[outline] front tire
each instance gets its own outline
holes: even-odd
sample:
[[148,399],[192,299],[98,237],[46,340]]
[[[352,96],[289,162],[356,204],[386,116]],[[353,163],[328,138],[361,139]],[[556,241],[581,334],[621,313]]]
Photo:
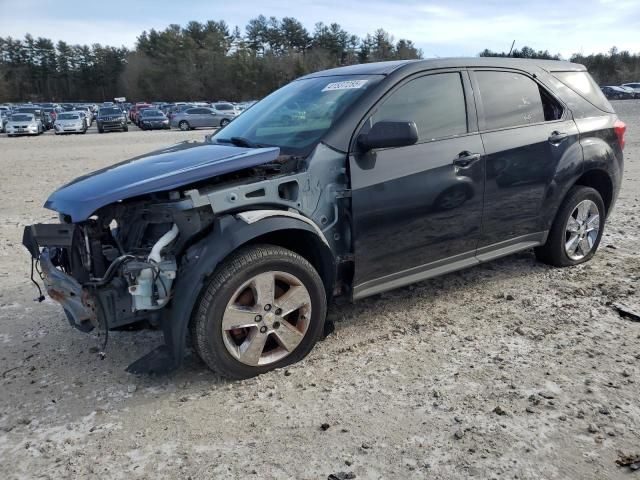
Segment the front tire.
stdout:
[[318,273],[306,259],[288,249],[271,245],[256,245],[241,249],[224,262],[215,272],[201,295],[191,326],[193,344],[197,353],[210,368],[224,376],[235,379],[249,378],[297,362],[307,355],[321,336],[326,316],[327,300],[323,283]]
[[230,120],[226,119],[222,119],[220,122],[220,128],[223,128],[230,123]]
[[559,267],[573,266],[589,261],[595,254],[601,240],[605,224],[606,211],[602,198],[598,191],[590,187],[576,185],[570,189],[564,201],[559,209],[545,244],[534,249],[537,259],[545,263]]

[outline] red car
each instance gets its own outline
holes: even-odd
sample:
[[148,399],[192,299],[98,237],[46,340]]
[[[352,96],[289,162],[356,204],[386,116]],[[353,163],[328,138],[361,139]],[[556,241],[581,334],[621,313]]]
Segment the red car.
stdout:
[[137,126],[138,122],[138,119],[140,111],[141,110],[147,108],[153,108],[151,104],[148,104],[143,102],[141,103],[136,103],[131,109],[129,113],[129,117],[132,123],[136,124]]

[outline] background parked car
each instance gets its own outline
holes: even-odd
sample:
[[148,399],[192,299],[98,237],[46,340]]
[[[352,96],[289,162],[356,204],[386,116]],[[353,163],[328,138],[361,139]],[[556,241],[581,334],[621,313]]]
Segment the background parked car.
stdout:
[[634,92],[635,98],[640,98],[640,82],[633,82],[631,83],[626,83],[621,85],[621,86],[631,90]]
[[163,112],[157,109],[145,109],[140,112],[139,119],[139,127],[143,130],[166,129],[170,129],[169,120]]
[[138,117],[141,110],[148,108],[152,108],[152,104],[142,103],[136,103],[132,108],[130,112],[130,118],[132,122],[133,123],[137,125],[138,123]]
[[182,112],[175,114],[171,120],[171,126],[179,128],[184,131],[196,128],[205,127],[223,127],[229,123],[234,119],[236,115],[235,111],[232,113],[221,113],[211,108],[201,107],[189,108]]
[[170,108],[168,113],[167,114],[167,115],[170,120],[176,115],[190,108],[194,108],[194,105],[189,103],[176,102],[174,106]]
[[0,110],[0,132],[4,132],[5,130],[5,126],[9,119],[10,113],[10,111],[6,110]]
[[71,133],[80,133],[85,134],[88,128],[85,120],[81,117],[82,112],[63,112],[58,115],[54,123],[54,131],[56,135]]
[[47,128],[46,125],[46,121],[44,113],[43,108],[39,106],[28,105],[26,106],[21,106],[14,109],[12,113],[26,113],[33,114],[40,124],[43,130]]
[[128,125],[126,113],[116,106],[111,106],[109,107],[101,107],[97,114],[96,120],[98,132],[103,133],[107,131],[121,130],[125,132],[128,131]]
[[607,99],[627,99],[634,98],[634,94],[626,89],[619,86],[602,86],[601,89]]
[[221,115],[225,115],[230,117],[234,117],[240,114],[241,109],[237,108],[234,104],[226,102],[216,102],[211,105],[211,107],[215,112],[216,114]]
[[90,125],[89,119],[87,117],[87,112],[84,110],[74,110],[68,113],[71,113],[78,114],[81,118],[85,125],[86,129],[88,129]]
[[30,112],[24,112],[20,113],[13,113],[6,125],[6,132],[9,137],[20,135],[39,135],[44,132],[44,127],[41,118],[35,114]]

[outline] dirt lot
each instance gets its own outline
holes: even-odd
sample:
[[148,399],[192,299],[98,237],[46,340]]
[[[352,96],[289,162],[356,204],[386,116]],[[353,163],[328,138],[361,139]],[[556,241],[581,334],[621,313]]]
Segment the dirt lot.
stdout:
[[228,382],[215,377],[192,355],[183,369],[167,378],[133,377],[123,368],[162,341],[157,331],[113,332],[104,360],[97,355],[91,338],[70,328],[55,302],[34,303],[35,291],[28,279],[28,255],[20,244],[23,225],[56,217],[40,207],[50,191],[75,176],[183,139],[202,138],[206,132],[138,132],[78,136],[0,139],[0,411],[0,478],[227,478],[320,479],[343,471],[341,478],[450,478],[587,479],[625,478],[635,475],[615,464],[620,452],[640,455],[640,348],[640,323],[621,317],[609,304],[615,301],[640,307],[640,258],[637,247],[640,229],[640,100],[616,103],[619,116],[628,123],[625,183],[597,256],[587,265],[558,270],[536,263],[531,251],[331,310],[337,328],[303,363],[244,382]]

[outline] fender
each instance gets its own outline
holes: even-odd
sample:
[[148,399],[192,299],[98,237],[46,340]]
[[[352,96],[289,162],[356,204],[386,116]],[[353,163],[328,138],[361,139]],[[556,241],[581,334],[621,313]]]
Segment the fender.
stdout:
[[179,367],[182,363],[185,353],[187,331],[192,314],[202,290],[208,280],[222,260],[238,248],[254,239],[266,234],[284,230],[294,230],[311,233],[319,238],[324,247],[320,249],[323,262],[328,262],[335,277],[335,258],[329,247],[327,240],[317,226],[309,219],[297,213],[277,210],[256,210],[235,215],[225,215],[215,220],[213,231],[188,249],[182,257],[174,287],[173,299],[170,305],[163,310],[163,315],[160,321],[164,336],[165,344],[157,348],[128,366],[127,371],[131,373],[142,374],[154,373],[159,374],[166,373]]

